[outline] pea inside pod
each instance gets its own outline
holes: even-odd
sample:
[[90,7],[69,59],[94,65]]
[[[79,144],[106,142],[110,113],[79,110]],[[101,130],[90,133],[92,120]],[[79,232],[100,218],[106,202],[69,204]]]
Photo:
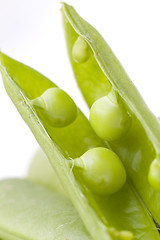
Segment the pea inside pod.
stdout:
[[116,140],[120,138],[125,134],[128,129],[131,122],[131,120],[126,110],[122,104],[120,106],[116,92],[112,89],[107,96],[105,96],[95,101],[91,107],[90,112],[90,117],[89,117],[91,125],[99,137],[103,139],[103,140],[112,141]]
[[41,108],[47,120],[55,127],[64,127],[70,124],[76,119],[78,112],[77,106],[67,93],[61,89],[54,87],[56,88],[50,88],[45,91],[41,96],[32,100],[31,101],[32,105]]
[[[100,196],[102,195],[95,193],[88,187],[86,189],[85,179],[81,178],[80,167],[72,169],[69,165],[69,159],[75,159],[79,158],[90,149],[93,149],[99,147],[105,148],[106,144],[97,136],[91,127],[86,117],[85,117],[80,110],[76,120],[64,128],[56,128],[51,125],[40,107],[34,107],[31,103],[32,100],[40,96],[49,88],[56,87],[55,84],[41,74],[25,65],[14,60],[0,53],[0,62],[1,60],[0,70],[2,73],[4,84],[8,94],[17,108],[23,118],[28,125],[35,136],[38,142],[45,152],[51,164],[60,180],[70,199],[73,203],[85,225],[92,239],[97,240],[97,239],[106,240],[125,239],[126,235],[133,239],[133,235],[136,240],[159,240],[159,235],[152,219],[145,208],[143,204],[139,199],[136,192],[128,179],[122,188],[114,194]],[[93,56],[91,56],[85,63],[81,64],[83,66],[88,63],[89,64]],[[66,222],[68,225],[68,218]],[[76,63],[74,64],[81,65]]]
[[82,175],[88,187],[94,192],[103,195],[109,195],[114,193],[120,190],[124,184],[126,180],[126,173],[122,163],[118,156],[112,151],[106,148],[98,147],[99,148],[94,148],[89,150],[83,154],[80,158],[75,159],[73,164],[74,167],[78,167],[81,169]]
[[79,36],[75,42],[72,50],[72,55],[75,62],[79,63],[83,63],[87,61],[90,55],[90,48],[85,40],[80,36]]
[[151,164],[149,170],[148,176],[148,180],[151,186],[158,192],[160,192],[160,164],[158,160],[156,158]]
[[[123,162],[130,179],[138,193],[158,224],[160,224],[160,189],[159,185],[160,181],[159,159],[160,151],[160,124],[158,120],[149,109],[140,94],[137,90],[120,63],[100,33],[78,15],[74,9],[65,5],[64,15],[67,21],[64,21],[64,26],[68,52],[77,83],[87,103],[89,108],[91,108],[90,121],[96,133],[105,140],[107,146],[109,146],[120,158]],[[111,89],[107,87],[110,86],[117,92],[120,99],[119,102],[122,102],[122,107],[124,104],[126,110],[121,112],[127,113],[131,119],[131,123],[126,131],[117,131],[110,133],[111,129],[108,129],[109,136],[105,136],[105,128],[100,126],[104,124],[97,124],[100,114],[97,115],[98,110],[104,105],[100,103],[111,103],[106,97]],[[72,50],[75,39],[82,35],[92,50],[92,54],[88,61],[83,64],[76,64],[72,55]],[[107,121],[109,118],[108,124],[112,124],[114,118],[110,118],[106,115],[99,120]],[[114,119],[118,120],[118,116]],[[103,113],[105,112],[103,107]]]

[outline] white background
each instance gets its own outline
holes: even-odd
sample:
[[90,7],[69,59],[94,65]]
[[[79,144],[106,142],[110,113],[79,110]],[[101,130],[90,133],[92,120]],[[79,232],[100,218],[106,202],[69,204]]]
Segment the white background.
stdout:
[[[83,18],[97,28],[109,44],[119,59],[134,83],[141,93],[147,103],[156,116],[160,115],[160,74],[160,13],[160,0],[109,0],[73,0],[67,2],[73,5]],[[61,5],[59,0],[0,0],[0,48],[3,52],[16,59],[34,68],[44,74],[69,93],[83,111],[88,115],[88,110],[77,88],[68,59],[63,32],[62,26],[60,9]],[[30,160],[38,147],[37,143],[26,124],[23,121],[7,95],[4,89],[1,77],[0,78],[0,174],[0,178],[15,176],[24,176],[26,172]]]

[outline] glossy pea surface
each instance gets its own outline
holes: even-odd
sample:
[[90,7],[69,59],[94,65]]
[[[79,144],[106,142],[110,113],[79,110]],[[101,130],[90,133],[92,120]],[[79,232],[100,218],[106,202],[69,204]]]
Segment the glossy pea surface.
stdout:
[[90,53],[90,51],[89,47],[87,43],[82,37],[78,37],[74,44],[72,51],[72,55],[75,62],[79,63],[83,63],[87,61],[89,57]]
[[106,148],[99,147],[97,148],[91,149],[89,150],[80,157],[81,160],[83,165],[83,178],[84,178],[87,185],[94,192],[104,195],[108,194],[112,194],[120,190],[121,188],[124,184],[126,180],[126,173],[122,163],[118,156],[112,151]]
[[61,89],[57,88],[49,88],[39,97],[33,100],[32,99],[32,104],[41,108],[43,108],[42,109],[47,120],[55,127],[64,127],[70,124],[76,119],[78,112],[78,110],[75,103],[74,102],[66,92]]
[[160,192],[160,164],[158,160],[156,158],[151,164],[149,169],[148,180],[151,186],[158,192]]
[[92,106],[90,110],[90,115],[89,119],[92,126],[97,135],[101,138],[108,141],[112,141],[118,139],[127,131],[129,125],[130,119],[122,105],[121,107],[115,99],[115,101],[111,99],[107,96],[105,96],[95,101]]

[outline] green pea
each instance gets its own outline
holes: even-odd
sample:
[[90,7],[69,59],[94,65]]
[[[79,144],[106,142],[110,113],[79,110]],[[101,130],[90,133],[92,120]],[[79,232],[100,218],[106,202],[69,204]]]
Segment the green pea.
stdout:
[[90,55],[90,49],[87,43],[82,37],[78,37],[78,38],[74,44],[72,51],[72,55],[75,62],[79,63],[83,63],[87,61]]
[[132,240],[134,237],[133,233],[131,231],[121,230],[123,231],[118,231],[116,228],[112,227],[113,228],[109,228],[110,233],[115,237],[117,238],[115,239],[128,240]]
[[158,160],[156,159],[151,163],[148,176],[148,180],[151,186],[158,192],[160,192],[160,164]]
[[134,237],[133,233],[129,231],[124,231],[126,230],[122,231],[121,230],[119,237],[120,239],[125,240],[132,240]]
[[54,127],[58,128],[60,127],[64,127],[70,124],[76,119],[78,112],[76,105],[69,95],[61,89],[57,88],[50,88],[44,92],[41,96],[31,101],[32,105],[40,108],[45,116],[45,117],[50,123]]
[[97,147],[89,150],[83,154],[80,158],[75,159],[75,163],[74,161],[75,166],[80,167],[81,169],[82,175],[87,186],[95,193],[103,195],[112,194],[120,190],[124,184],[126,180],[126,173],[123,165],[121,161],[117,155],[112,151],[106,148],[101,147]]
[[130,118],[125,109],[124,110],[124,106],[119,104],[116,94],[114,90],[113,89],[109,95],[108,93],[108,96],[103,97],[94,102],[90,110],[90,117],[89,117],[91,125],[98,136],[104,140],[111,141],[113,141],[118,139],[127,131],[130,124]]

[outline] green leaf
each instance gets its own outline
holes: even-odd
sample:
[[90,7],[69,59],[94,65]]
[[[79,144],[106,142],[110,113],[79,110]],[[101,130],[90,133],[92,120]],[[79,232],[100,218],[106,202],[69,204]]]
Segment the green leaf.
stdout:
[[13,239],[18,240],[54,240],[62,240],[66,239],[73,240],[91,240],[91,239],[82,222],[71,201],[59,193],[47,189],[37,184],[32,183],[26,180],[14,179],[10,179],[1,181],[0,182],[0,239],[11,240]]
[[[129,78],[121,65],[110,48],[100,34],[90,25],[80,17],[74,9],[74,8],[64,3],[62,10],[64,21],[64,27],[67,45],[69,56],[78,85],[89,107],[98,99],[107,95],[110,90],[107,86],[112,86],[119,93],[120,97],[131,117],[132,121],[131,126],[126,135],[118,140],[111,142],[105,142],[113,151],[117,153],[123,162],[130,178],[138,193],[156,221],[160,224],[160,193],[156,192],[151,186],[148,181],[148,174],[150,165],[156,157],[160,161],[159,154],[160,156],[160,124],[158,120],[151,112],[148,108],[137,90]],[[72,55],[72,49],[76,40],[80,36],[87,42],[92,50],[92,53],[88,61],[82,64],[79,64],[74,61]]]
[[90,234],[92,239],[99,239],[103,240],[116,239],[116,235],[121,233],[124,230],[131,231],[134,235],[134,239],[156,240],[160,239],[157,229],[151,217],[133,188],[129,180],[129,178],[121,190],[115,194],[108,196],[102,196],[94,194],[91,190],[87,188],[81,177],[79,171],[69,168],[69,160],[79,157],[89,149],[96,147],[104,147],[106,146],[104,142],[96,136],[85,116],[80,111],[76,120],[71,124],[64,128],[53,128],[45,118],[42,113],[38,108],[34,109],[31,104],[30,100],[42,94],[47,88],[56,86],[52,82],[34,70],[12,59],[1,53],[0,54],[0,59],[1,63],[0,68],[6,90],[22,117],[28,125],[45,153],[64,188],[75,207],[86,228]]

